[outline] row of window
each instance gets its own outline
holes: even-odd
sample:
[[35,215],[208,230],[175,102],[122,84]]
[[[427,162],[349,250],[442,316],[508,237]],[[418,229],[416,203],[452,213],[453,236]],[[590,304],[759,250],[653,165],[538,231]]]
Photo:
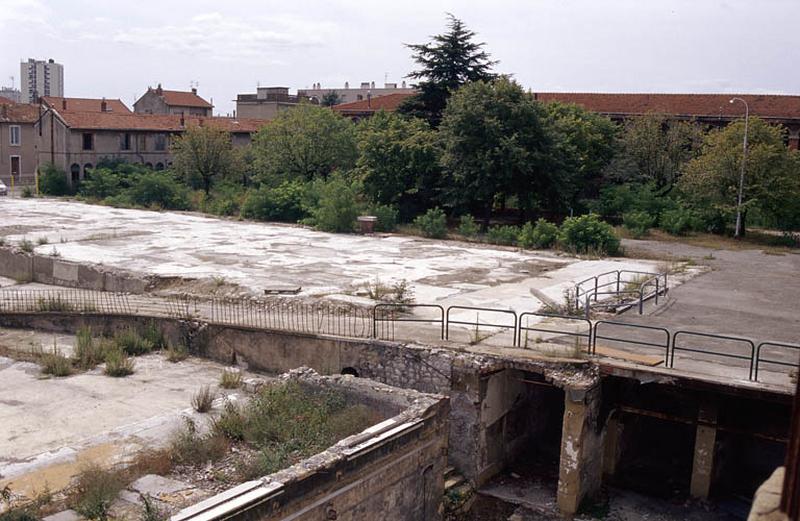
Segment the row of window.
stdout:
[[[134,140],[138,140],[137,150],[142,151],[147,150],[147,136],[144,134],[135,135],[126,132],[120,134],[119,139],[120,150],[123,151],[133,150]],[[82,133],[82,149],[86,151],[91,151],[95,149],[95,133]],[[154,151],[165,151],[167,148],[167,138],[166,134],[154,134]]]

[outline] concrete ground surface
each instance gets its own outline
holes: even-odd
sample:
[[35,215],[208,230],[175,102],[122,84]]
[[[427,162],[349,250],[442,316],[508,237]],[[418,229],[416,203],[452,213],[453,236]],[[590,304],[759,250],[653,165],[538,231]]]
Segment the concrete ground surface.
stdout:
[[37,253],[50,254],[55,250],[63,259],[111,266],[160,276],[208,278],[239,284],[259,294],[266,289],[302,288],[301,296],[331,296],[346,300],[368,283],[378,279],[385,283],[404,279],[411,283],[418,302],[455,304],[523,310],[537,308],[541,303],[530,290],[536,290],[560,302],[564,290],[579,280],[605,271],[621,269],[657,271],[662,262],[621,258],[597,260],[582,260],[549,252],[531,252],[464,242],[431,240],[413,236],[336,234],[324,233],[299,226],[235,221],[186,213],[120,209],[65,200],[7,198],[0,201],[0,235],[10,244],[26,238],[36,244],[40,239],[48,242],[35,248]]
[[[135,357],[135,373],[125,378],[114,378],[104,375],[101,366],[93,370],[61,378],[45,377],[37,364],[0,357],[0,487],[9,484],[14,493],[30,497],[48,487],[52,492],[63,488],[82,466],[94,462],[109,465],[123,461],[144,448],[156,448],[168,443],[171,433],[183,424],[183,417],[195,418],[202,427],[208,417],[194,412],[190,404],[192,395],[203,385],[216,387],[224,366],[194,357],[177,363],[168,362],[160,353]],[[33,344],[52,349],[54,339],[64,353],[69,355],[75,337],[18,330],[0,329],[0,347],[28,350]],[[244,399],[243,391],[217,389],[219,406],[226,395],[231,399]]]

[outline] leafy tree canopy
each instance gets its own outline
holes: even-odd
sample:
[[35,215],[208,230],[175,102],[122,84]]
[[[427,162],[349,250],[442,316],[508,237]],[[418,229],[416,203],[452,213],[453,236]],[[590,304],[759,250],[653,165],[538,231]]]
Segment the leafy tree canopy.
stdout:
[[238,172],[240,168],[237,155],[233,149],[230,135],[227,131],[209,126],[195,126],[189,128],[180,136],[174,139],[171,146],[171,151],[173,155],[173,170],[191,186],[202,186],[206,194],[209,194],[213,179]]
[[257,180],[270,186],[276,186],[286,180],[300,179],[308,181],[317,178],[325,178],[336,169],[347,171],[355,165],[357,153],[354,125],[350,120],[344,118],[327,108],[306,104],[301,104],[291,110],[283,111],[255,135],[253,143],[253,153]]
[[421,44],[406,44],[412,50],[413,58],[420,68],[407,76],[412,79],[422,80],[416,85],[420,92],[403,103],[398,110],[402,113],[426,119],[433,127],[438,125],[450,94],[465,83],[477,81],[490,81],[497,76],[490,70],[498,62],[490,60],[490,55],[482,49],[486,43],[473,41],[476,33],[468,29],[462,21],[448,13],[448,32],[433,36],[431,43]]

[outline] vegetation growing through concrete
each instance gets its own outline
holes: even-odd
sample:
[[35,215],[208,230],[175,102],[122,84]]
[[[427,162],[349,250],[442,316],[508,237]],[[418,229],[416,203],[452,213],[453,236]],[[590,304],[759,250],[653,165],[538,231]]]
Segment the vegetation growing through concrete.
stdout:
[[71,360],[62,353],[55,340],[51,351],[45,351],[40,346],[38,355],[41,368],[43,373],[58,377],[62,377],[69,376],[73,371]]
[[212,410],[215,395],[210,386],[207,385],[202,387],[192,395],[191,404],[194,410],[200,413],[206,413]]
[[89,465],[78,476],[69,502],[71,507],[77,512],[86,518],[97,521],[106,521],[109,517],[109,512],[113,502],[126,483],[121,472],[105,469],[95,465]]
[[106,366],[104,371],[106,375],[114,377],[124,377],[133,374],[135,369],[135,363],[119,345],[115,344],[110,344],[105,353],[105,360]]
[[225,389],[235,389],[241,387],[242,383],[242,375],[240,371],[233,369],[226,369],[221,372],[219,386]]

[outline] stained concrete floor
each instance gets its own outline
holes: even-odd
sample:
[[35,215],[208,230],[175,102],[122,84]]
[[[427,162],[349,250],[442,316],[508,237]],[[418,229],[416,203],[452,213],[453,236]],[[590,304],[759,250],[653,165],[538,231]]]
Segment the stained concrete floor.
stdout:
[[[90,371],[61,378],[45,377],[37,364],[0,357],[0,487],[9,483],[13,492],[30,497],[47,487],[53,491],[63,488],[82,466],[93,462],[109,465],[126,460],[141,449],[162,447],[167,443],[172,432],[183,424],[183,417],[194,418],[202,427],[209,415],[199,415],[190,407],[191,396],[203,385],[217,386],[223,366],[206,360],[191,358],[173,364],[158,353],[135,358],[135,373],[125,378],[113,378],[102,374],[102,366]],[[0,347],[26,350],[36,345],[52,349],[54,338],[60,350],[69,355],[75,339],[70,335],[55,335],[23,330],[0,329]],[[218,410],[224,395],[234,399],[244,399],[244,392],[218,390]]]

